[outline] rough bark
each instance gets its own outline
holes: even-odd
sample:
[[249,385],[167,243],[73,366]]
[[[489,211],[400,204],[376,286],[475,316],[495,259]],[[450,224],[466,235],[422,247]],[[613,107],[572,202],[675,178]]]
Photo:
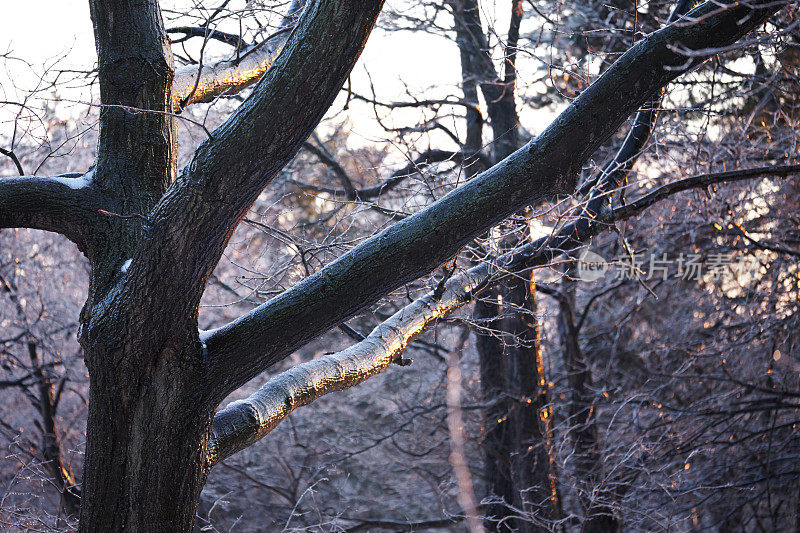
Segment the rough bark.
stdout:
[[229,324],[205,335],[212,367],[224,380],[220,394],[224,395],[291,353],[298,347],[346,319],[398,287],[432,270],[452,257],[465,244],[523,206],[565,194],[574,188],[576,177],[584,162],[624,121],[629,115],[669,81],[702,61],[703,57],[697,56],[688,61],[685,55],[674,51],[677,42],[690,49],[702,49],[710,53],[709,46],[722,46],[735,40],[760,23],[781,6],[776,5],[755,9],[739,5],[720,10],[715,3],[707,3],[692,11],[698,22],[670,26],[648,36],[626,53],[560,115],[541,135],[501,162],[432,205],[366,241],[323,269],[287,291]]
[[5,228],[25,227],[60,233],[64,235],[76,244],[80,250],[90,258],[94,255],[92,234],[108,219],[100,211],[113,211],[114,207],[107,197],[103,196],[92,180],[93,171],[85,174],[74,174],[50,177],[25,176],[0,178],[0,227]]
[[[580,166],[632,111],[667,82],[702,59],[687,61],[670,47],[678,42],[692,50],[730,44],[781,6],[754,9],[740,5],[713,13],[716,3],[697,8],[698,22],[653,34],[622,57],[535,141],[429,208],[374,237],[322,271],[231,324],[198,338],[196,309],[206,281],[234,228],[260,192],[300,147],[337,94],[364,45],[383,3],[318,0],[308,7],[276,60],[238,111],[198,148],[193,161],[178,175],[176,170],[172,58],[156,0],[91,0],[90,5],[96,40],[102,106],[97,157],[89,187],[74,188],[75,181],[16,178],[0,180],[0,223],[62,231],[89,250],[92,267],[88,300],[81,314],[80,338],[90,376],[90,398],[80,524],[81,531],[189,531],[198,497],[210,464],[205,454],[211,431],[213,410],[222,397],[293,350],[403,284],[426,273],[454,255],[466,242],[525,205],[571,191]],[[15,195],[32,207],[40,197],[45,205],[30,214],[8,199]],[[93,215],[71,221],[62,209],[80,213],[87,206]],[[619,85],[631,88],[621,96]]]
[[[100,252],[92,261],[89,296],[82,312],[80,336],[90,377],[86,454],[82,484],[80,531],[189,531],[205,474],[202,461],[204,440],[211,426],[212,407],[199,401],[202,381],[200,350],[191,316],[170,302],[147,314],[140,310],[154,307],[157,297],[147,288],[136,290],[141,277],[129,275],[126,261],[141,243],[147,214],[175,179],[175,123],[171,113],[172,57],[157,1],[136,2],[95,0],[90,3],[97,50],[101,100],[100,134],[93,182],[117,207],[107,226],[94,235],[94,245]],[[164,318],[175,320],[168,326]]]

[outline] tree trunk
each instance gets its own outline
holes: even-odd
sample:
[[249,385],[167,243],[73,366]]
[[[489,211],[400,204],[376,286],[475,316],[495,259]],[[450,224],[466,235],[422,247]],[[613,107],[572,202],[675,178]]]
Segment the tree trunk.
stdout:
[[[536,311],[535,288],[531,274],[531,279],[511,278],[503,287],[504,303],[508,308],[501,322],[501,330],[509,340],[506,347],[505,362],[506,395],[512,396],[513,405],[508,417],[509,430],[514,436],[507,452],[511,465],[511,474],[514,481],[514,505],[528,514],[550,521],[558,517],[560,502],[552,455],[552,411],[549,405],[548,386],[540,341],[540,331]],[[531,533],[545,530],[532,521],[517,520],[517,530],[521,533]]]
[[508,451],[513,445],[513,437],[507,418],[513,405],[509,398],[504,395],[506,357],[504,353],[502,341],[499,336],[499,314],[497,302],[487,299],[477,301],[472,314],[482,329],[476,330],[476,346],[479,357],[482,392],[484,398],[489,404],[484,414],[484,428],[481,443],[481,447],[484,459],[484,475],[488,485],[490,502],[485,512],[487,529],[494,531],[498,530],[498,523],[509,516],[508,505],[515,501],[510,459]]
[[487,510],[487,528],[496,531],[536,532],[544,530],[532,521],[517,519],[510,505],[540,519],[553,519],[560,514],[560,499],[551,455],[552,413],[548,405],[547,388],[536,310],[535,292],[532,279],[512,278],[501,287],[499,294],[502,300],[502,306],[486,300],[476,302],[475,317],[488,330],[477,335],[477,348],[480,360],[483,393],[490,406],[487,410],[483,441],[486,473],[492,498],[504,500],[490,505]]
[[[127,217],[110,217],[107,224],[94,232],[89,297],[81,313],[80,339],[90,377],[86,454],[82,484],[79,531],[191,531],[200,493],[208,472],[204,454],[212,423],[213,405],[203,394],[209,388],[196,323],[197,309],[188,290],[178,298],[165,290],[173,279],[160,263],[139,264],[136,252],[143,237],[152,239],[152,219],[142,225],[143,215],[150,212],[176,177],[176,143],[171,91],[174,69],[171,51],[157,0],[90,0],[97,51],[101,101],[100,134],[93,183],[117,202],[116,212]],[[194,281],[197,275],[189,270],[180,280]]]
[[[524,279],[512,279],[485,300],[476,302],[474,316],[485,329],[476,331],[483,395],[490,404],[485,414],[483,445],[485,472],[492,502],[486,510],[486,527],[491,530],[537,531],[533,522],[511,518],[517,514],[508,506],[514,506],[531,514],[553,518],[555,514],[551,505],[559,501],[554,495],[547,442],[550,420],[542,417],[546,412],[546,384],[542,371],[538,324],[536,320],[533,285]],[[516,150],[520,143],[515,98],[515,72],[514,59],[522,14],[521,0],[513,0],[503,75],[499,77],[487,52],[488,44],[482,28],[479,7],[475,0],[451,1],[455,19],[457,42],[461,55],[463,88],[466,101],[477,101],[476,85],[480,87],[486,102],[492,130],[492,162],[501,161]],[[481,126],[474,110],[467,108],[467,150],[480,148]],[[521,229],[527,235],[527,229],[514,225],[512,229]],[[503,242],[501,249],[516,244]]]
[[575,317],[575,281],[565,278],[562,284],[563,300],[559,300],[560,307],[559,318],[559,330],[564,361],[571,397],[569,401],[569,431],[574,447],[574,472],[578,488],[578,496],[585,513],[585,520],[582,526],[582,531],[588,533],[609,533],[621,530],[621,525],[614,512],[613,508],[605,502],[614,495],[600,494],[600,502],[594,500],[598,493],[595,489],[602,477],[603,459],[598,448],[598,443],[591,368],[580,347]]
[[77,515],[80,508],[80,500],[73,475],[62,461],[60,440],[56,423],[57,399],[54,395],[52,379],[43,370],[35,342],[29,341],[27,346],[33,372],[38,382],[39,393],[36,404],[39,410],[42,422],[42,445],[41,450],[43,458],[61,495],[61,508],[69,515]]
[[[158,358],[155,368],[146,377],[106,367],[90,371],[90,396],[87,429],[86,459],[83,476],[80,531],[139,531],[156,532],[191,531],[200,494],[208,472],[204,456],[205,444],[209,436],[213,414],[202,397],[198,371],[176,363],[183,358]],[[112,357],[117,354],[91,353],[91,359]]]

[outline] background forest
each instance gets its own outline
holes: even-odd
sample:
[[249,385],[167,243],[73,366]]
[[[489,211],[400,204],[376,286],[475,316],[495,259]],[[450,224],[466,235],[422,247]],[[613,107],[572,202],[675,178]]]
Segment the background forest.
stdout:
[[[525,243],[558,234],[591,205],[590,186],[613,174],[602,204],[620,215],[586,247],[555,256],[537,269],[505,272],[503,281],[429,328],[411,343],[400,364],[353,388],[324,397],[297,411],[260,442],[220,463],[212,472],[202,495],[196,528],[205,531],[662,531],[794,531],[800,528],[800,267],[800,83],[800,10],[791,4],[758,30],[673,82],[584,166],[579,193],[526,209],[472,243],[430,276],[414,282],[301,349],[222,403],[244,398],[282,370],[346,347],[415,299],[442,286],[448,278]],[[665,24],[676,2],[613,0],[394,1],[385,7],[364,56],[324,120],[294,159],[262,194],[233,236],[202,298],[200,328],[218,328],[318,270],[365,239],[430,204],[537,136],[545,126],[632,45]],[[72,243],[52,232],[0,230],[0,528],[11,531],[60,531],[74,529],[84,452],[88,375],[76,337],[89,274],[88,262]],[[42,65],[26,62],[26,51],[0,42],[3,68],[0,176],[84,172],[92,165],[97,137],[96,70],[64,68],[62,57]],[[205,57],[233,57],[275,34],[289,6],[280,1],[161,2],[177,66],[198,64]],[[178,122],[179,166],[243,98],[226,95],[183,111]],[[604,277],[590,281],[575,258],[587,249],[609,262]],[[406,47],[415,56],[396,73],[391,62],[370,50]],[[653,122],[631,153],[615,157],[632,126]],[[697,176],[706,177],[681,190],[668,185]],[[635,203],[656,194],[652,206]]]

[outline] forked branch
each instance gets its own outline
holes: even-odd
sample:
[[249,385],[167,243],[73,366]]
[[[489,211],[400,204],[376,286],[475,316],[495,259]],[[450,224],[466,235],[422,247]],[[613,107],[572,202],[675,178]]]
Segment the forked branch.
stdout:
[[760,7],[729,2],[722,7],[716,1],[703,4],[686,17],[691,23],[671,25],[650,35],[628,51],[562,113],[541,135],[501,162],[430,206],[366,241],[323,269],[277,297],[207,336],[208,362],[211,374],[219,377],[216,394],[223,397],[296,349],[402,285],[427,273],[454,256],[467,242],[526,205],[555,198],[559,194],[569,194],[574,190],[575,178],[590,155],[612,135],[632,112],[678,75],[698,65],[702,58],[688,58],[674,51],[676,42],[692,49],[707,49],[736,41],[779,9],[783,3],[770,3]]
[[398,360],[410,342],[427,327],[467,303],[478,293],[512,275],[522,275],[525,270],[546,264],[559,255],[576,249],[614,223],[633,217],[658,202],[680,192],[717,183],[732,182],[761,177],[783,177],[800,173],[800,164],[748,169],[694,176],[665,185],[646,194],[634,202],[599,217],[587,217],[584,210],[582,218],[566,226],[555,235],[546,236],[501,256],[494,262],[481,264],[450,278],[442,291],[432,291],[403,308],[378,326],[363,340],[342,351],[300,364],[274,377],[247,399],[231,403],[215,415],[212,435],[207,448],[207,460],[212,465],[249,446],[269,433],[294,410],[330,393],[350,388],[386,370],[392,362]]

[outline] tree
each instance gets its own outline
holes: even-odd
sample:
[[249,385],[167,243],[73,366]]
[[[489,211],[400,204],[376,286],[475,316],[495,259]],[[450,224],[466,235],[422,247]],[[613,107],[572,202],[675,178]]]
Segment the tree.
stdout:
[[[28,227],[61,233],[73,241],[91,262],[89,294],[80,316],[80,339],[90,377],[86,456],[81,487],[80,530],[191,530],[200,489],[213,465],[265,435],[294,409],[326,393],[355,385],[400,360],[405,346],[423,328],[467,301],[499,271],[485,264],[457,276],[395,315],[350,349],[298,366],[275,378],[247,401],[234,403],[215,414],[215,409],[228,394],[293,351],[385,295],[453,258],[463,246],[524,206],[572,193],[583,164],[620,126],[630,114],[671,81],[723,47],[729,46],[777,12],[784,2],[750,5],[709,2],[690,12],[684,22],[668,26],[637,43],[576,99],[541,135],[429,207],[393,225],[287,291],[220,329],[200,333],[197,323],[199,300],[230,236],[255,199],[301,147],[337,95],[364,46],[383,4],[379,1],[349,3],[321,0],[291,5],[283,32],[245,55],[246,59],[176,71],[157,1],[90,1],[97,51],[101,103],[99,139],[94,167],[84,174],[45,178],[28,176],[0,179],[0,227]],[[188,105],[258,82],[240,107],[197,148],[189,165],[177,170],[175,116]],[[601,228],[608,209],[582,218],[546,254],[531,244],[497,258],[504,269],[544,261]],[[653,199],[646,199],[623,209],[630,215]]]
[[[485,435],[482,442],[491,498],[498,500],[485,511],[487,527],[492,530],[510,528],[520,531],[536,530],[531,521],[515,521],[513,507],[531,513],[533,509],[544,508],[546,519],[557,519],[559,502],[551,464],[550,440],[552,431],[551,418],[547,417],[548,400],[535,298],[535,280],[530,275],[510,278],[489,297],[477,300],[474,314],[482,329],[476,330],[481,368],[481,383],[488,407],[485,418]],[[503,72],[498,75],[492,60],[477,1],[451,2],[462,66],[462,89],[466,100],[478,105],[478,87],[483,95],[492,132],[491,161],[498,162],[512,154],[519,146],[519,120],[516,108],[515,59],[524,7],[521,1],[511,2],[509,27],[503,49]],[[474,146],[465,147],[465,151],[479,153],[483,146],[482,119],[474,109],[467,110],[467,138]],[[499,248],[506,251],[516,247],[513,231],[511,236],[502,237]],[[527,234],[527,223],[513,223],[516,233]]]

